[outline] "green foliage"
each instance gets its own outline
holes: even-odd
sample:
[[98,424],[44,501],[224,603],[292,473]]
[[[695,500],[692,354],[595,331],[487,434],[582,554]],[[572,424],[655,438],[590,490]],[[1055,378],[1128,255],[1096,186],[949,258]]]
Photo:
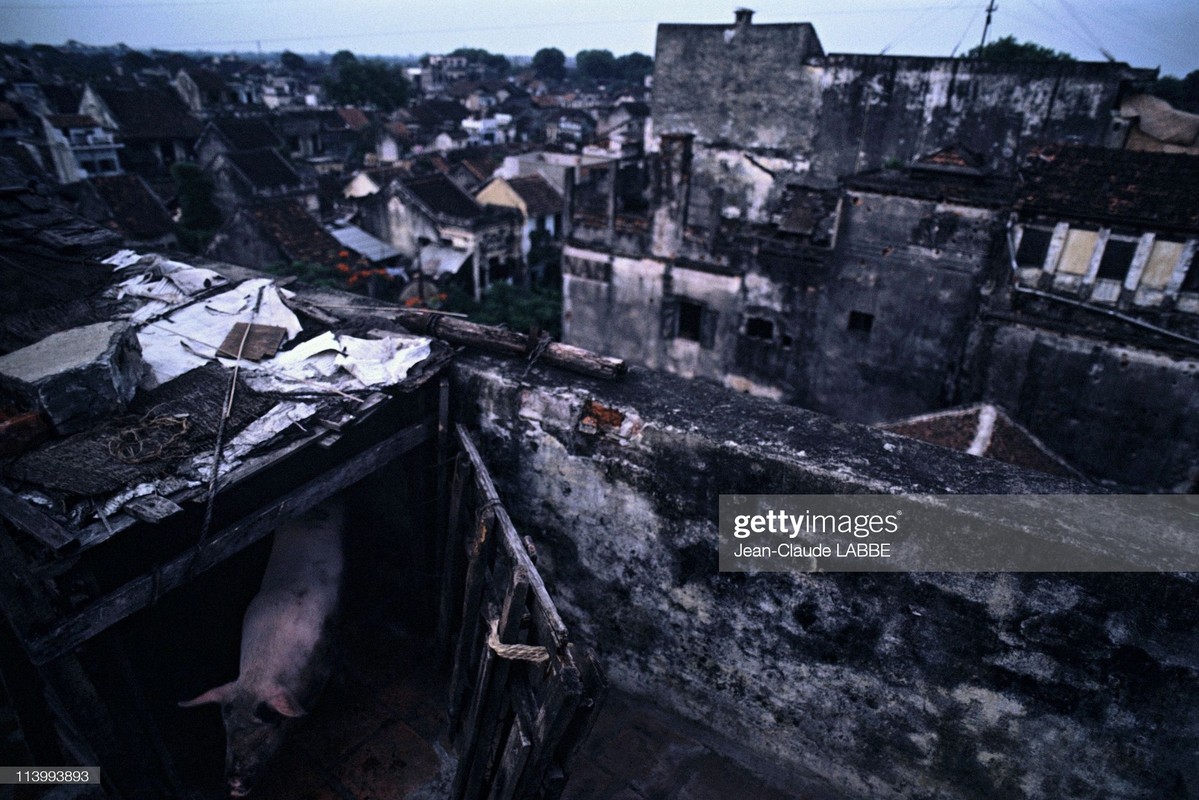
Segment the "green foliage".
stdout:
[[1002,62],[1012,62],[1031,61],[1035,62],[1056,61],[1072,61],[1076,60],[1069,53],[1057,51],[1031,42],[1019,42],[1011,34],[982,46],[973,48],[966,54],[966,58]]
[[641,84],[646,76],[652,73],[654,65],[653,59],[649,56],[639,52],[633,52],[616,58],[616,66],[618,73],[622,79],[630,83]]
[[378,60],[360,60],[349,51],[342,50],[331,58],[331,76],[326,78],[325,87],[330,99],[339,105],[372,105],[386,112],[390,112],[405,105],[408,97],[408,85],[402,69]]
[[601,81],[617,77],[618,72],[615,56],[608,50],[583,50],[576,55],[576,67],[579,74],[584,80]]
[[445,287],[448,298],[444,306],[446,310],[469,314],[472,321],[492,325],[504,325],[512,330],[524,333],[535,327],[548,333],[557,341],[561,335],[561,292],[548,286],[528,288],[519,287],[508,283],[495,283],[484,292],[481,303],[475,303],[466,290],[454,282]]
[[511,71],[511,65],[507,58],[500,54],[493,54],[484,49],[476,48],[461,47],[448,54],[454,57],[464,57],[470,62],[482,65],[488,72],[500,77],[506,76]]
[[222,223],[220,211],[213,201],[214,188],[211,178],[192,162],[176,162],[170,169],[175,184],[181,215],[177,227],[177,235],[181,247],[188,251],[198,253],[203,251]]
[[544,48],[537,51],[533,56],[532,65],[537,75],[541,78],[547,80],[562,80],[565,76],[565,54],[557,48]]
[[1199,114],[1199,69],[1191,72],[1183,78],[1171,76],[1161,76],[1154,83],[1150,90],[1152,94],[1167,101],[1176,108]]
[[288,70],[294,72],[300,72],[305,70],[307,66],[306,60],[297,54],[289,50],[284,50],[281,55],[280,60],[283,67]]

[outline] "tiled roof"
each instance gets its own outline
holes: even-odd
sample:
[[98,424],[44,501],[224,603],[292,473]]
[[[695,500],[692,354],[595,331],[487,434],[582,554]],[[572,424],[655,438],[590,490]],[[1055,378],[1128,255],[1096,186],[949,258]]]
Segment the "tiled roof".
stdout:
[[77,128],[91,128],[100,127],[100,123],[91,117],[86,115],[78,114],[52,114],[45,117],[48,122],[53,126],[60,129]]
[[514,177],[508,180],[509,185],[522,199],[526,204],[529,216],[539,216],[555,214],[561,212],[563,201],[562,196],[539,174]]
[[39,84],[40,88],[50,110],[59,113],[72,113],[78,109],[82,94],[77,90],[69,86],[53,84]]
[[112,212],[112,219],[108,223],[110,227],[130,239],[153,240],[173,233],[174,227],[171,217],[162,203],[141,177],[134,174],[124,174],[111,176],[92,177],[89,181]]
[[485,156],[480,157],[464,158],[459,162],[460,166],[466,170],[479,181],[485,181],[491,178],[494,173],[501,165],[493,159]]
[[429,100],[412,107],[409,112],[413,120],[426,129],[434,129],[443,124],[457,125],[471,113],[466,108],[456,101],[434,100]]
[[905,170],[880,169],[844,178],[844,183],[848,188],[880,193],[986,207],[1007,206],[1012,202],[1016,189],[1012,180],[1000,176],[972,174],[964,171],[911,169]]
[[225,155],[237,168],[257,189],[264,190],[285,189],[291,187],[300,187],[302,180],[297,172],[275,149],[267,147],[254,150],[235,151]]
[[1080,478],[1080,473],[1052,451],[1035,436],[1013,420],[1000,408],[986,403],[926,414],[878,426],[886,430],[937,445],[1000,461],[1020,467],[1063,477]]
[[222,76],[218,73],[210,70],[202,69],[188,70],[187,73],[200,91],[209,94],[218,94],[228,89]]
[[919,157],[913,163],[914,168],[925,168],[959,170],[975,173],[981,173],[987,166],[985,157],[961,145],[950,145]]
[[435,173],[424,177],[405,179],[402,183],[418,200],[435,213],[461,218],[471,219],[481,214],[481,208],[475,201],[444,174]]
[[211,122],[228,142],[233,150],[249,150],[267,147],[279,147],[283,145],[283,141],[274,131],[265,120],[252,118],[236,118],[228,117],[215,119]]
[[176,94],[152,88],[105,88],[98,91],[118,123],[121,136],[126,139],[197,139],[202,130],[200,122],[188,112],[187,108]]
[[1053,145],[1034,151],[1020,170],[1024,183],[1019,195],[1018,208],[1024,212],[1062,218],[1087,220],[1137,228],[1180,229],[1190,232],[1199,231],[1199,156],[1129,151],[1087,146]]
[[362,110],[352,107],[339,107],[337,111],[347,126],[353,130],[357,131],[370,126],[370,120]]
[[298,202],[290,200],[247,209],[242,211],[256,222],[261,232],[278,246],[291,260],[333,266],[338,262],[341,244],[319,224]]

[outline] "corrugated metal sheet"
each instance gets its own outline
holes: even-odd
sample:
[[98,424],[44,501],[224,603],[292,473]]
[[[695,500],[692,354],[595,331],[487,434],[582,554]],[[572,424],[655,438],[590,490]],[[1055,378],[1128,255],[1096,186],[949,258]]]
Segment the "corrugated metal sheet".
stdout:
[[401,252],[388,243],[373,236],[360,228],[350,225],[342,227],[328,227],[329,231],[342,246],[374,262],[382,261],[397,257]]

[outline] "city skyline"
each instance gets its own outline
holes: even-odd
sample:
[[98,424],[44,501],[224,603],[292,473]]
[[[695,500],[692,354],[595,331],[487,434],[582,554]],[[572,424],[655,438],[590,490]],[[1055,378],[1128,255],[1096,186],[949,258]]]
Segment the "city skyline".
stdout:
[[[333,52],[343,49],[366,55],[406,56],[449,51],[465,45],[511,55],[531,55],[541,47],[557,47],[571,57],[581,49],[608,49],[618,55],[630,52],[653,54],[658,23],[731,23],[734,4],[704,0],[698,2],[610,0],[600,6],[539,1],[501,2],[468,9],[420,0],[406,3],[401,10],[373,0],[346,3],[331,0],[128,0],[100,3],[71,0],[28,0],[0,4],[0,40],[58,45],[73,40],[92,45],[124,44],[137,49],[158,48],[172,50]],[[1067,52],[1081,60],[1098,61],[1110,56],[1138,67],[1160,67],[1163,74],[1182,76],[1199,68],[1188,34],[1199,27],[1199,7],[1184,0],[1168,0],[1153,4],[1123,0],[1101,0],[1082,7],[1071,0],[1008,0],[997,4],[988,41],[1008,35]],[[827,52],[946,56],[964,53],[979,43],[986,15],[986,2],[955,0],[865,0],[836,7],[773,1],[755,3],[754,23],[812,22]]]

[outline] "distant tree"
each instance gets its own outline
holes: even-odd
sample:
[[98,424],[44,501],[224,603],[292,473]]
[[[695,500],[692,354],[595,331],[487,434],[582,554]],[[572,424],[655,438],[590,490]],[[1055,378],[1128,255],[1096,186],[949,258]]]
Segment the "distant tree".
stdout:
[[357,63],[357,57],[351,51],[345,50],[337,51],[331,58],[330,63],[331,68],[335,70],[340,69],[348,64]]
[[487,71],[500,77],[506,76],[511,71],[511,64],[505,56],[491,53],[484,49],[462,47],[450,52],[450,56],[467,58],[470,62],[482,65]]
[[213,201],[214,188],[211,178],[192,162],[176,162],[171,169],[181,213],[177,232],[180,244],[184,249],[197,253],[202,252],[221,225],[221,213]]
[[307,63],[305,59],[297,54],[289,50],[284,50],[281,55],[280,60],[283,67],[288,70],[294,72],[298,72],[302,71],[307,67]]
[[583,50],[576,55],[576,67],[580,76],[586,80],[601,81],[616,77],[617,73],[616,59],[609,50]]
[[1172,76],[1162,76],[1157,79],[1150,89],[1151,93],[1169,102],[1176,108],[1199,114],[1199,69],[1191,72],[1183,78]]
[[402,69],[377,60],[360,60],[349,51],[335,53],[331,60],[332,73],[325,81],[325,87],[330,99],[339,104],[348,105],[372,105],[386,112],[390,112],[405,105],[408,97],[408,85]]
[[534,53],[532,65],[538,77],[548,80],[560,80],[565,77],[565,54],[557,48],[543,48]]
[[622,79],[631,83],[641,83],[647,74],[652,73],[654,64],[653,59],[649,56],[639,52],[634,52],[618,57],[615,62],[617,71]]
[[985,45],[973,48],[966,54],[966,58],[1003,62],[1031,61],[1035,62],[1056,61],[1075,61],[1074,57],[1065,52],[1056,51],[1032,42],[1019,42],[1010,34]]

